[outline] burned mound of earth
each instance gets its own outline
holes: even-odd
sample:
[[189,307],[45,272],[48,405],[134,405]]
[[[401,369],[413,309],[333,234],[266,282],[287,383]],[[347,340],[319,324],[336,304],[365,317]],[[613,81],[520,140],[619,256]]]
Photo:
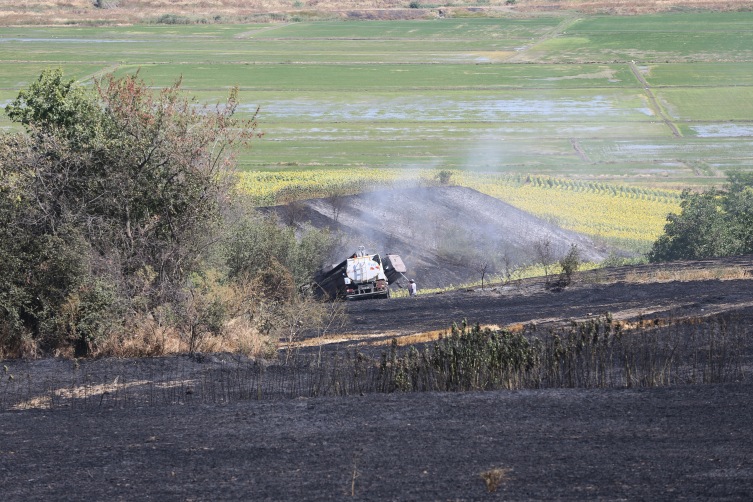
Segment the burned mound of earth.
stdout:
[[344,248],[338,251],[342,256],[332,256],[333,263],[342,259],[362,244],[371,252],[400,254],[406,264],[409,278],[414,278],[423,288],[444,287],[480,278],[476,268],[466,257],[454,256],[447,252],[448,239],[455,244],[466,242],[477,245],[483,241],[505,251],[517,264],[535,261],[533,250],[536,243],[548,240],[556,258],[564,256],[572,244],[577,244],[583,260],[600,261],[609,254],[605,248],[596,246],[592,240],[582,235],[556,226],[499,200],[469,188],[453,186],[384,190],[337,198],[310,199],[301,201],[295,217],[291,218],[289,205],[258,208],[262,212],[279,214],[281,220],[300,224],[308,222],[315,227],[340,230],[347,236]]

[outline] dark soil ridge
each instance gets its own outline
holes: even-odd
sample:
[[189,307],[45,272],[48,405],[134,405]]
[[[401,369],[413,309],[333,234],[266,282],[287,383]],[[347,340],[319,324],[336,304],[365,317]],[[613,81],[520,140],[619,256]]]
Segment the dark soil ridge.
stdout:
[[[420,187],[390,190],[382,190],[343,197],[342,207],[336,220],[331,204],[325,199],[311,199],[300,201],[306,209],[298,221],[311,223],[314,227],[341,230],[349,239],[349,249],[342,251],[343,255],[334,258],[332,263],[337,263],[362,245],[372,252],[400,254],[408,270],[406,276],[417,281],[422,287],[433,288],[465,283],[471,279],[478,280],[473,265],[449,260],[437,252],[437,236],[449,228],[456,227],[474,237],[485,237],[492,241],[502,242],[516,261],[531,260],[533,247],[537,242],[549,239],[555,257],[565,256],[572,243],[578,245],[583,261],[600,261],[608,256],[606,248],[596,246],[592,240],[582,235],[556,226],[499,200],[469,188],[454,186],[442,187]],[[284,205],[258,208],[261,212],[278,214],[284,221],[286,209]]]
[[[552,288],[544,278],[526,279],[517,284],[494,284],[483,288],[460,289],[440,294],[420,295],[414,298],[352,302],[348,304],[349,322],[345,329],[346,334],[361,334],[376,335],[371,341],[399,336],[444,329],[467,318],[469,322],[502,326],[534,323],[543,327],[559,326],[573,320],[582,321],[609,311],[615,320],[634,321],[640,316],[683,318],[737,312],[753,326],[753,255],[739,256],[601,269],[582,273],[576,277],[576,282],[564,289]],[[684,276],[700,271],[720,271],[734,267],[747,271],[744,279],[714,279],[680,280]],[[345,345],[356,345],[363,342],[352,342]],[[659,279],[666,276],[680,279]]]

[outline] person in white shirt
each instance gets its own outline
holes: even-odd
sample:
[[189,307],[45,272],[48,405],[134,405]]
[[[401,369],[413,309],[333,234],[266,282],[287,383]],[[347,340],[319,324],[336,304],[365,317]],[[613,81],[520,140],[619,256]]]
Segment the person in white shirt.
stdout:
[[416,296],[417,294],[417,287],[415,282],[412,278],[410,281],[409,290],[409,295],[412,296]]

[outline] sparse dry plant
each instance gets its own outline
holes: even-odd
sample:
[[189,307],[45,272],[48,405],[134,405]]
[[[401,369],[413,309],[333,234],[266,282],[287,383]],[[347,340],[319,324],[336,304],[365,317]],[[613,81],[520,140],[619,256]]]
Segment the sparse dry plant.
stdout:
[[491,493],[496,491],[501,481],[506,478],[506,476],[510,469],[494,468],[487,471],[480,473],[481,478],[483,479],[486,485],[488,493]]
[[559,260],[559,264],[562,271],[560,274],[558,281],[558,285],[563,288],[571,284],[574,275],[578,270],[580,266],[580,256],[578,248],[576,244],[572,244],[568,253],[566,256]]
[[346,195],[346,191],[341,187],[337,186],[329,189],[325,200],[330,207],[334,223],[338,222],[341,213],[347,202]]
[[533,249],[536,260],[544,269],[545,276],[548,284],[550,280],[550,274],[552,266],[556,263],[555,252],[551,240],[547,238],[543,238],[534,243],[534,249]]

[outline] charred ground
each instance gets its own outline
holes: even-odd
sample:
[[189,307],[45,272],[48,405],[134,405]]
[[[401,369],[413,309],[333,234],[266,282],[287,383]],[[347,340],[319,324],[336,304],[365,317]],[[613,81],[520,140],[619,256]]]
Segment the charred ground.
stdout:
[[[176,500],[342,500],[615,500],[750,500],[753,495],[753,437],[749,425],[753,415],[753,386],[747,381],[722,384],[630,389],[556,389],[454,393],[369,394],[340,397],[260,401],[251,398],[223,404],[199,404],[180,380],[234,360],[230,354],[145,359],[81,361],[59,360],[3,361],[15,377],[42,382],[84,374],[101,375],[110,383],[117,374],[135,385],[136,379],[173,373],[175,381],[154,392],[173,392],[177,405],[164,406],[105,393],[108,388],[92,386],[82,409],[72,409],[61,400],[56,408],[0,411],[0,480],[5,500],[149,499]],[[581,276],[579,284],[556,292],[541,281],[412,298],[349,303],[351,322],[346,335],[353,339],[325,346],[330,348],[386,342],[390,337],[445,327],[463,318],[490,324],[536,323],[552,326],[610,310],[617,320],[635,320],[640,316],[674,316],[735,315],[748,327],[753,321],[753,278],[680,280],[698,271],[731,267],[753,271],[753,256],[604,270]],[[503,476],[496,493],[488,493],[479,473],[499,468]],[[38,386],[42,404],[46,387]]]
[[[582,235],[559,227],[516,208],[502,201],[469,188],[454,186],[442,187],[420,187],[405,189],[383,190],[355,195],[299,201],[300,211],[292,221],[296,224],[307,222],[317,228],[328,228],[342,232],[345,238],[344,248],[339,250],[343,256],[333,256],[333,263],[338,262],[362,245],[372,252],[401,255],[408,269],[407,276],[428,288],[444,287],[479,279],[473,259],[456,251],[469,248],[490,249],[499,254],[506,254],[514,264],[529,263],[534,259],[533,250],[538,243],[549,241],[553,256],[560,257],[565,255],[571,244],[576,244],[584,261],[600,261],[608,256],[608,250]],[[281,220],[290,222],[290,206],[274,206],[259,209],[264,212],[277,214]]]

